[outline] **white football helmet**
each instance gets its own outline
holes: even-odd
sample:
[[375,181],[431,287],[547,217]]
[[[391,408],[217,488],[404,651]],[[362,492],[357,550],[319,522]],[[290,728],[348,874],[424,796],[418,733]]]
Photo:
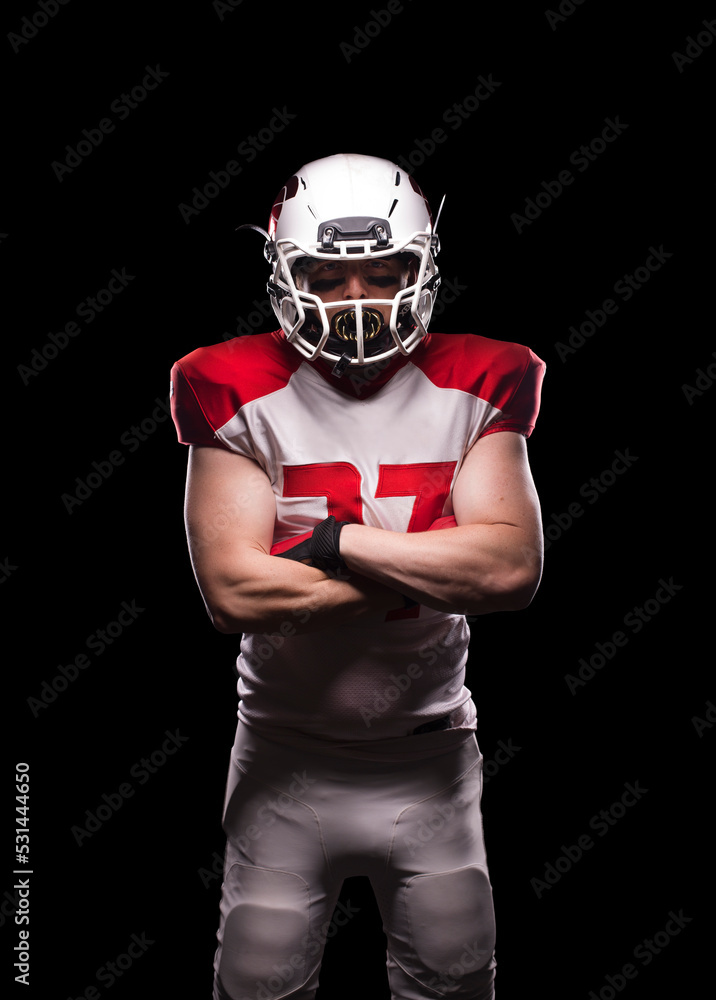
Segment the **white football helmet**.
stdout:
[[[440,280],[435,262],[439,246],[429,205],[413,177],[391,161],[358,154],[339,154],[309,163],[296,172],[280,191],[272,207],[265,253],[274,268],[268,286],[273,308],[289,342],[309,360],[321,357],[334,364],[334,374],[340,377],[348,366],[372,364],[400,353],[408,356],[426,334]],[[329,302],[333,319],[329,320],[322,298],[299,287],[296,273],[314,261],[359,261],[399,254],[406,265],[404,286],[391,298],[365,298]]]

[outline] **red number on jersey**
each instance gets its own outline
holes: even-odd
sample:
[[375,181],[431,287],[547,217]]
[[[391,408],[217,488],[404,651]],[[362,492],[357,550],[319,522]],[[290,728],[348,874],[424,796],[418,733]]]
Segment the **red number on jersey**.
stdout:
[[327,498],[328,516],[334,515],[338,521],[349,521],[353,523],[362,523],[361,474],[351,463],[337,462],[335,463],[318,463],[299,466],[284,466],[284,478],[283,497],[298,497],[321,496]]
[[[442,513],[444,504],[449,494],[453,475],[457,462],[379,465],[379,478],[375,498],[410,496],[415,497],[407,532],[425,531]],[[317,463],[299,466],[284,466],[284,478],[283,497],[326,497],[329,516],[354,523],[363,523],[361,489],[362,478],[358,469],[349,462]]]
[[444,504],[449,494],[456,462],[445,462],[402,465],[380,465],[378,486],[375,494],[376,498],[396,496],[415,496],[411,517],[407,532],[418,532],[427,530],[436,519],[441,516]]
[[[438,462],[401,465],[380,465],[376,499],[400,496],[411,496],[415,497],[407,530],[411,532],[425,531],[442,514],[444,503],[449,495],[456,462]],[[334,463],[318,463],[301,466],[285,466],[283,496],[290,497],[323,496],[327,499],[328,515],[332,514],[338,519],[362,524],[361,474],[351,463]],[[401,609],[387,613],[386,620],[392,620],[419,617],[419,606],[407,609]]]

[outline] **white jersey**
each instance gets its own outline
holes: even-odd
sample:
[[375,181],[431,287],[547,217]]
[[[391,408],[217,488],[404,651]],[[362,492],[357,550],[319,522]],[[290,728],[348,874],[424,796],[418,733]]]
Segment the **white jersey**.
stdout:
[[[529,437],[537,415],[544,363],[525,347],[470,335],[428,335],[410,356],[335,378],[325,361],[308,362],[276,331],[198,349],[175,364],[172,373],[172,410],[181,443],[221,447],[256,461],[270,479],[276,499],[275,547],[307,532],[331,513],[341,520],[402,532],[429,530],[440,518],[453,516],[452,489],[467,452],[482,435],[508,429]],[[469,633],[464,616],[440,613],[419,605],[356,624],[295,635],[298,618],[290,614],[275,635],[243,634],[238,665],[239,718],[266,738],[331,753],[399,759],[431,752],[431,747],[461,740],[476,726],[475,705],[464,683]]]

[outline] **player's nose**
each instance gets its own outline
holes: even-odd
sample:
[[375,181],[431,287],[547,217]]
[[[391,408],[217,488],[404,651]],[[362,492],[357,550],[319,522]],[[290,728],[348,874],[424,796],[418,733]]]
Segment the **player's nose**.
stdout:
[[344,283],[343,296],[346,299],[356,299],[367,298],[369,293],[366,280],[361,266],[356,262],[351,262],[346,266]]

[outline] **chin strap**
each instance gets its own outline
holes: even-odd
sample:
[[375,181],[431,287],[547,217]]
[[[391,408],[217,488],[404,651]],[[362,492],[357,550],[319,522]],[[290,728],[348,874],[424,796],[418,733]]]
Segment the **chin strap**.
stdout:
[[345,372],[346,368],[350,365],[351,357],[348,353],[343,353],[340,359],[337,361],[332,370],[332,375],[337,378],[341,378]]

